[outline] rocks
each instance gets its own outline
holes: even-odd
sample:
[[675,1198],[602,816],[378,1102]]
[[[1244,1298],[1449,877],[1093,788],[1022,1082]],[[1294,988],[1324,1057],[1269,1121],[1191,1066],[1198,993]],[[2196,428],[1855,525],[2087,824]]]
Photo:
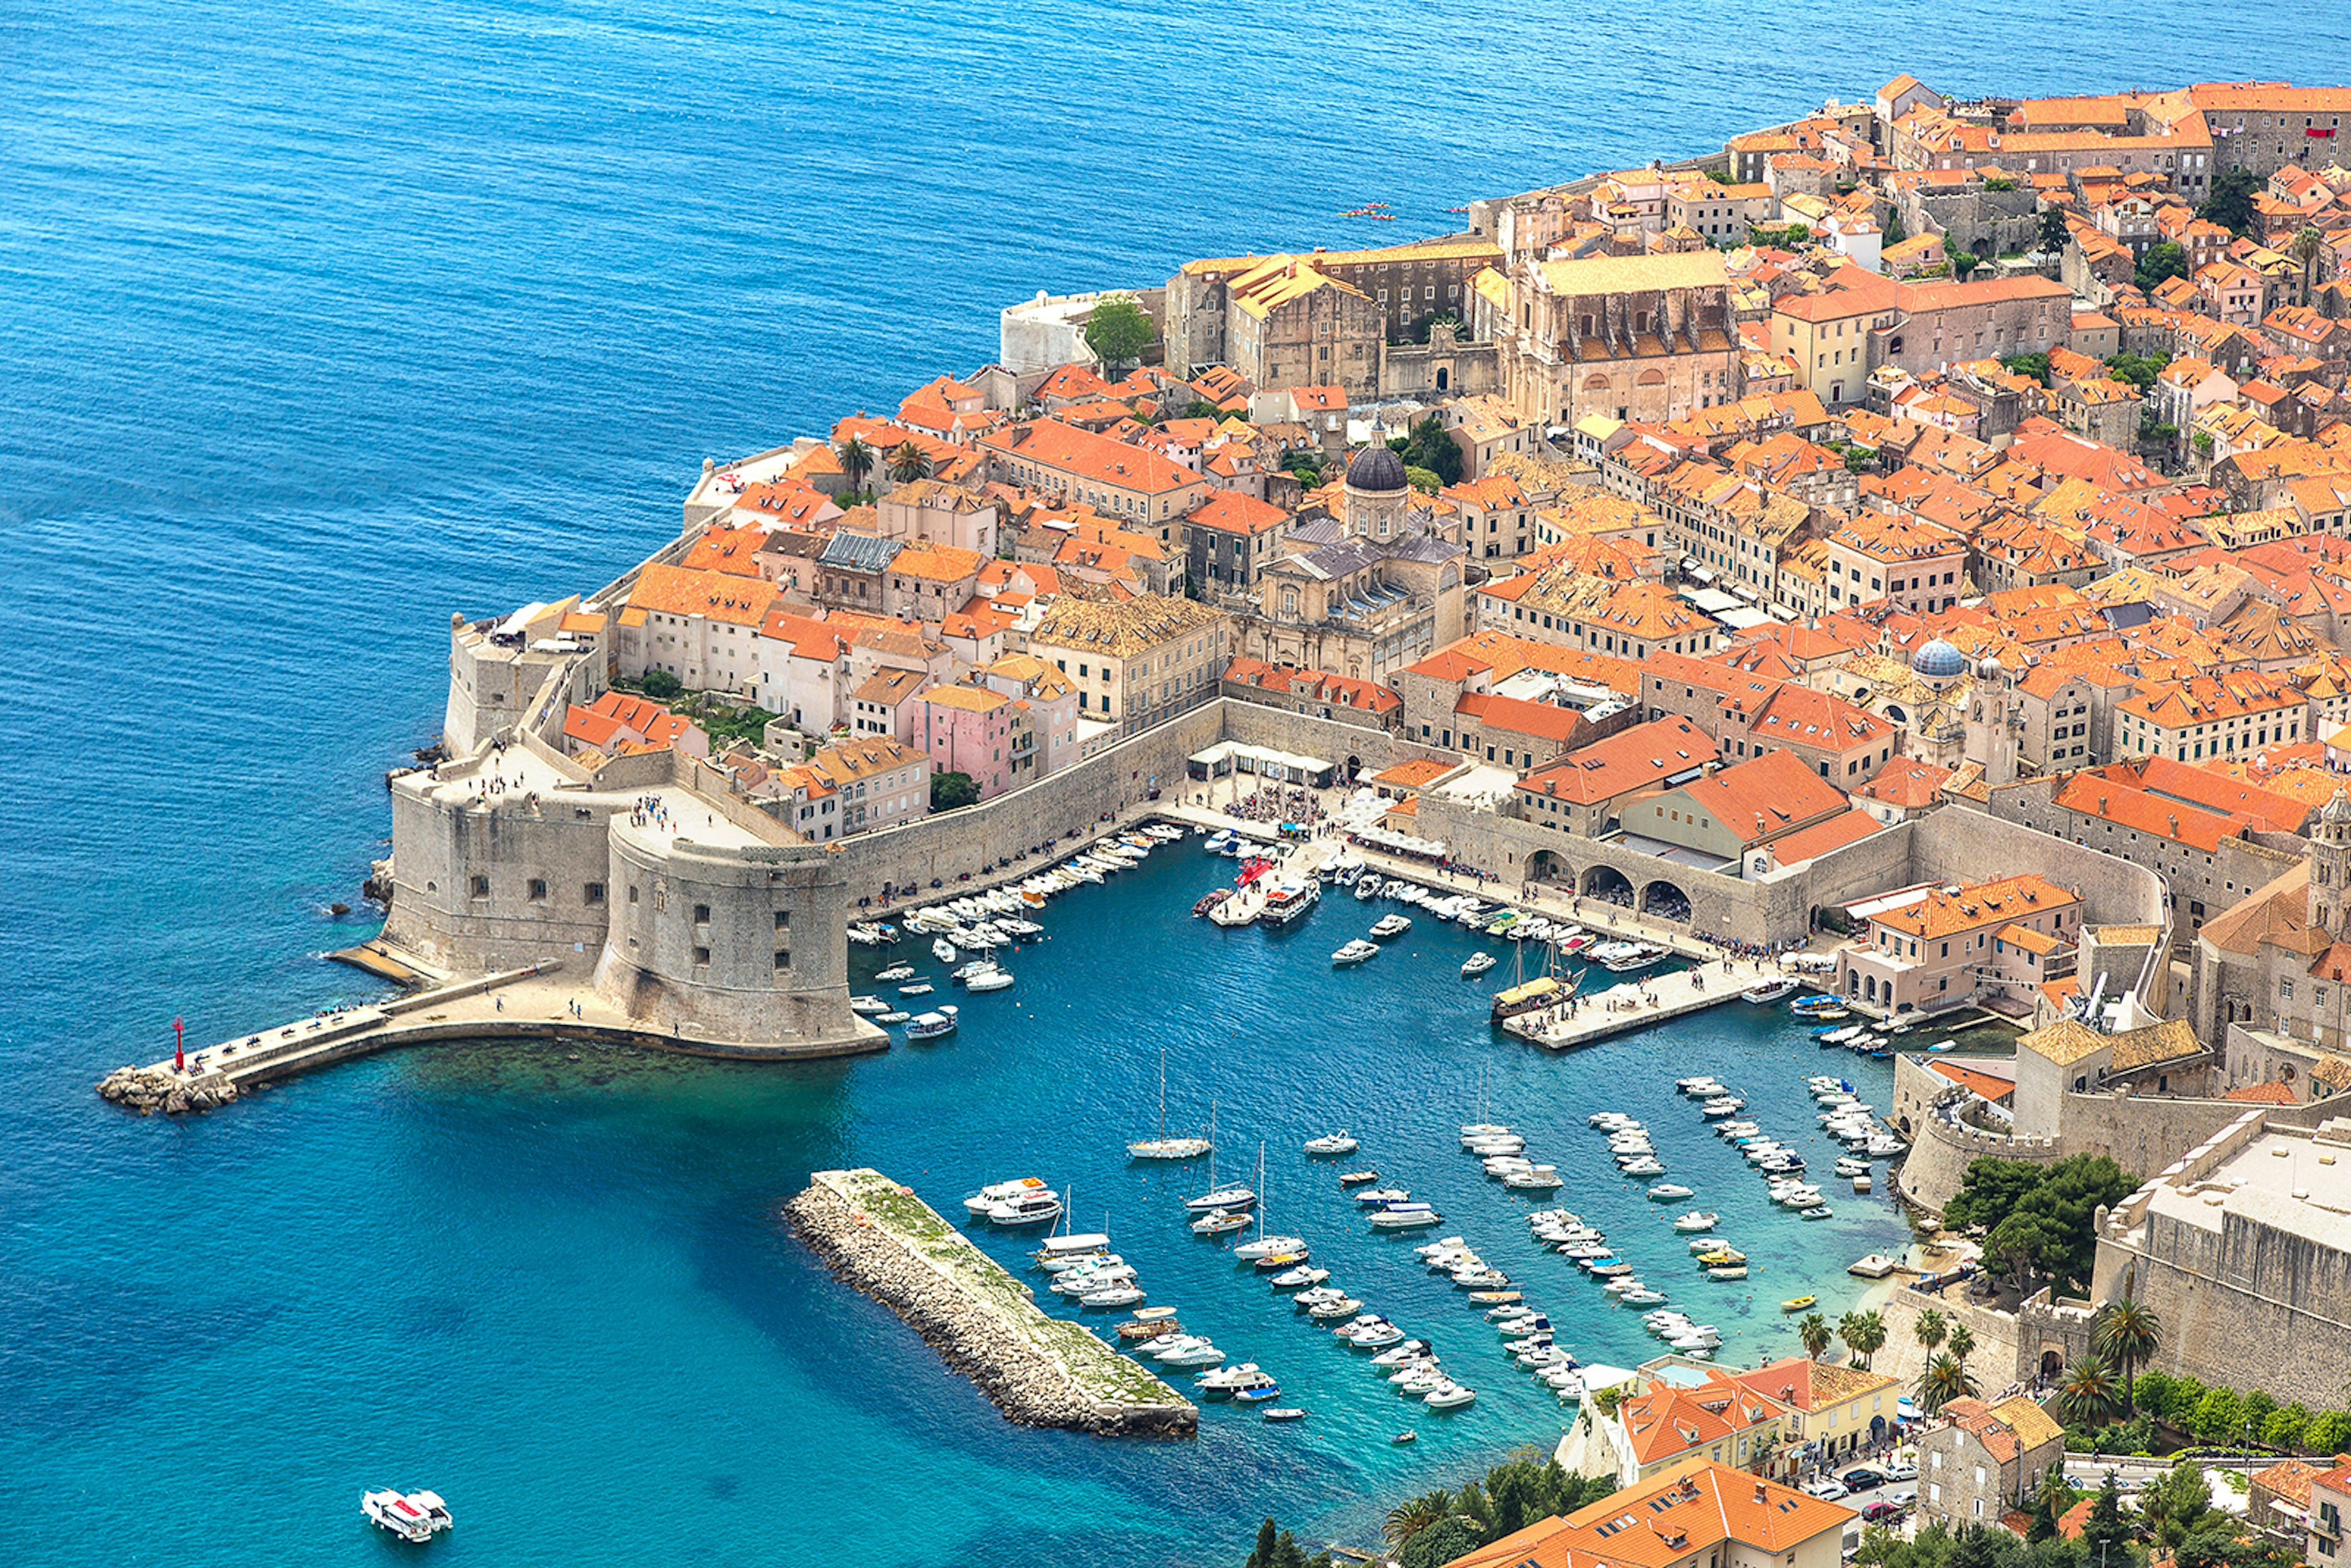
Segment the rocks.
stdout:
[[211,1073],[200,1080],[191,1080],[164,1070],[124,1066],[115,1071],[95,1086],[101,1098],[147,1114],[160,1109],[170,1114],[205,1111],[235,1102],[239,1096],[235,1084],[225,1076]]
[[784,1212],[795,1233],[842,1279],[891,1308],[938,1352],[949,1367],[972,1379],[1012,1422],[1107,1435],[1188,1435],[1196,1429],[1196,1410],[1162,1385],[1166,1402],[1138,1406],[1107,1401],[1054,1356],[1030,1342],[1011,1317],[1015,1311],[1051,1322],[1023,1298],[1016,1308],[991,1303],[914,1254],[908,1243],[823,1186],[813,1186],[786,1205]]

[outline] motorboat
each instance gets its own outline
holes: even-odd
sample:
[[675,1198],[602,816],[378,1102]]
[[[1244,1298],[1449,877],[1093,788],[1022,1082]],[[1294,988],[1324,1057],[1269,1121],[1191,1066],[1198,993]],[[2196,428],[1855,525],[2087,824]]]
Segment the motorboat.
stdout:
[[994,1225],[1009,1228],[1021,1228],[1050,1222],[1061,1217],[1062,1206],[1057,1194],[1044,1191],[997,1203],[987,1209],[987,1218]]
[[1032,1176],[1009,1180],[990,1185],[969,1196],[964,1201],[967,1213],[983,1218],[995,1205],[1039,1194],[1053,1197],[1044,1180]]
[[1034,1262],[1047,1272],[1057,1274],[1098,1261],[1123,1260],[1109,1251],[1110,1238],[1104,1233],[1079,1233],[1050,1236],[1040,1249],[1031,1255]]
[[1308,1262],[1311,1257],[1310,1249],[1301,1247],[1292,1250],[1280,1251],[1250,1260],[1255,1270],[1268,1274],[1281,1273]]
[[1563,1185],[1563,1179],[1553,1166],[1537,1165],[1529,1169],[1506,1175],[1502,1178],[1502,1186],[1514,1190],[1554,1190]]
[[1191,1220],[1189,1228],[1194,1234],[1204,1236],[1221,1236],[1243,1229],[1254,1223],[1253,1217],[1245,1210],[1212,1209]]
[[1819,1220],[1832,1218],[1833,1211],[1827,1204],[1820,1203],[1798,1209],[1798,1218],[1806,1220]]
[[1087,1293],[1080,1297],[1081,1305],[1087,1308],[1106,1309],[1130,1306],[1145,1299],[1145,1292],[1131,1283],[1108,1285],[1103,1289]]
[[1785,999],[1801,987],[1802,981],[1798,977],[1782,976],[1765,980],[1741,993],[1743,1000],[1755,1005],[1771,1005]]
[[902,997],[917,997],[935,993],[935,986],[926,980],[898,986],[897,992]]
[[1781,1304],[1781,1310],[1785,1313],[1793,1313],[1809,1311],[1817,1304],[1817,1296],[1808,1294],[1783,1301]]
[[444,1501],[437,1493],[428,1490],[403,1493],[392,1489],[363,1492],[361,1506],[363,1515],[381,1528],[411,1542],[423,1542],[438,1532],[451,1528],[455,1522]]
[[1396,913],[1392,913],[1383,917],[1370,928],[1370,935],[1374,940],[1384,941],[1403,935],[1409,930],[1413,923],[1409,917]]
[[1467,1298],[1473,1305],[1485,1306],[1501,1303],[1520,1303],[1522,1300],[1522,1293],[1515,1289],[1497,1291],[1471,1291]]
[[878,971],[873,977],[875,983],[892,983],[912,980],[917,972],[912,965],[900,963]]
[[905,1026],[907,1039],[911,1041],[921,1041],[944,1038],[956,1032],[958,1026],[956,1011],[953,1008],[942,1008],[935,1010],[924,1012],[912,1018]]
[[1217,1365],[1224,1360],[1224,1354],[1210,1342],[1187,1336],[1175,1336],[1180,1339],[1190,1339],[1190,1343],[1179,1344],[1172,1349],[1161,1351],[1154,1357],[1164,1364],[1177,1368]]
[[1358,879],[1353,887],[1353,896],[1360,902],[1367,902],[1378,896],[1379,884],[1375,880],[1366,877]]
[[1746,1102],[1735,1096],[1726,1096],[1705,1102],[1700,1108],[1702,1117],[1708,1120],[1717,1120],[1732,1117],[1744,1108]]
[[1426,1395],[1424,1402],[1429,1408],[1441,1410],[1463,1407],[1473,1402],[1476,1396],[1474,1391],[1447,1379]]
[[1482,951],[1472,955],[1460,967],[1460,977],[1465,979],[1476,977],[1493,968],[1498,961],[1493,955]]
[[1405,1338],[1404,1331],[1394,1323],[1383,1320],[1357,1331],[1340,1334],[1353,1349],[1376,1350],[1397,1343]]
[[935,957],[942,964],[954,964],[960,956],[955,946],[941,936],[932,942],[932,951]]
[[1409,1397],[1425,1397],[1439,1387],[1449,1384],[1449,1380],[1435,1362],[1429,1361],[1408,1368],[1391,1380],[1400,1394]]
[[1293,1290],[1308,1287],[1320,1287],[1330,1279],[1329,1270],[1310,1266],[1299,1266],[1276,1273],[1270,1279],[1269,1283],[1277,1290]]
[[1211,1396],[1234,1395],[1248,1389],[1276,1386],[1276,1379],[1254,1363],[1244,1363],[1233,1365],[1223,1366],[1199,1375],[1195,1378],[1196,1385],[1203,1394]]
[[1310,913],[1321,895],[1321,883],[1310,878],[1301,880],[1285,880],[1278,882],[1266,892],[1263,910],[1259,917],[1260,922],[1277,929],[1293,923]]
[[1254,1262],[1270,1260],[1286,1254],[1293,1255],[1292,1261],[1303,1261],[1309,1249],[1303,1239],[1294,1236],[1260,1236],[1257,1239],[1233,1248],[1233,1255],[1238,1260]]
[[905,1009],[894,1009],[889,1012],[874,1015],[872,1021],[879,1025],[893,1026],[906,1023],[913,1015]]
[[1391,1369],[1413,1361],[1430,1358],[1431,1354],[1428,1343],[1418,1339],[1407,1339],[1381,1350],[1371,1358],[1370,1364],[1377,1368]]
[[1621,1162],[1620,1168],[1623,1175],[1634,1177],[1646,1177],[1665,1175],[1667,1167],[1652,1155],[1641,1155],[1627,1158]]
[[1719,1220],[1719,1211],[1691,1211],[1676,1218],[1672,1227],[1677,1231],[1687,1233],[1708,1231],[1712,1229]]
[[972,977],[966,983],[967,989],[974,992],[987,992],[1008,988],[1015,984],[1015,977],[1010,972],[998,967],[993,967]]
[[1351,940],[1332,954],[1331,960],[1334,967],[1348,967],[1359,966],[1381,952],[1377,945],[1360,938]]
[[1356,1152],[1361,1144],[1343,1129],[1337,1133],[1307,1140],[1303,1145],[1304,1153],[1312,1157],[1332,1157],[1341,1156]]
[[1494,1290],[1507,1288],[1510,1281],[1507,1275],[1489,1268],[1477,1268],[1458,1271],[1450,1276],[1456,1288],[1465,1290]]
[[1744,1263],[1710,1266],[1704,1270],[1708,1279],[1719,1281],[1729,1281],[1743,1280],[1749,1277],[1749,1267]]
[[1338,1299],[1315,1304],[1308,1309],[1310,1317],[1322,1321],[1351,1317],[1361,1310],[1363,1303],[1354,1298],[1342,1295]]
[[1369,1216],[1372,1228],[1382,1230],[1398,1230],[1423,1228],[1443,1223],[1443,1216],[1427,1204],[1405,1202],[1393,1204]]
[[1343,1188],[1354,1186],[1368,1183],[1375,1183],[1379,1178],[1379,1173],[1372,1168],[1341,1174],[1338,1179]]
[[1274,1406],[1266,1408],[1262,1418],[1269,1423],[1290,1423],[1303,1420],[1308,1413],[1301,1407],[1286,1406]]
[[1107,1255],[1092,1265],[1068,1270],[1055,1279],[1048,1288],[1055,1294],[1081,1296],[1092,1291],[1106,1288],[1112,1284],[1134,1280],[1135,1273],[1134,1267],[1123,1262],[1123,1259],[1113,1261],[1116,1255]]
[[1726,1087],[1716,1077],[1702,1075],[1677,1080],[1675,1085],[1677,1091],[1687,1097],[1704,1099],[1712,1097],[1727,1092]]
[[891,1010],[891,1004],[878,997],[868,995],[857,995],[851,998],[851,1006],[853,1012],[862,1016],[871,1016]]
[[[1139,1316],[1115,1325],[1118,1337],[1128,1342],[1148,1342],[1174,1336],[1183,1333],[1182,1325],[1174,1319],[1155,1319]],[[1143,1309],[1146,1312],[1162,1309]]]
[[1374,1187],[1358,1191],[1353,1195],[1358,1204],[1369,1206],[1386,1206],[1407,1202],[1410,1198],[1409,1188],[1380,1188]]

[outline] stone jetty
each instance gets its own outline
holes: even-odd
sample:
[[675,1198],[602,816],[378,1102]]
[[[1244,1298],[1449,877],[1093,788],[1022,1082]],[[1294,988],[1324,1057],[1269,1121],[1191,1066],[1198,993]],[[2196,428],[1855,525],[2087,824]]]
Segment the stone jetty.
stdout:
[[97,1092],[104,1099],[146,1114],[160,1109],[172,1114],[208,1110],[234,1102],[240,1096],[235,1082],[218,1073],[197,1082],[166,1069],[126,1066],[114,1071],[97,1085]]
[[784,1214],[800,1239],[842,1279],[888,1306],[915,1329],[952,1368],[969,1377],[1017,1424],[1066,1428],[1109,1436],[1184,1436],[1196,1431],[1197,1409],[1175,1389],[1078,1324],[1050,1317],[1035,1304],[1032,1291],[982,1252],[907,1188],[872,1169],[813,1172],[810,1186],[785,1206]]

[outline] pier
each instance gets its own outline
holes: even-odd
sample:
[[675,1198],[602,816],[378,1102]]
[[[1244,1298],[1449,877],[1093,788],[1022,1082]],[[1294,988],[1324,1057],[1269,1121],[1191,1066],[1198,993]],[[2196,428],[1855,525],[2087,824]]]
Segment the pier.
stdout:
[[333,1009],[187,1052],[184,1065],[171,1057],[146,1066],[120,1068],[96,1086],[102,1098],[143,1113],[205,1112],[234,1102],[257,1086],[387,1050],[441,1042],[538,1041],[557,1044],[625,1045],[691,1055],[753,1061],[791,1061],[886,1051],[888,1035],[860,1019],[857,1033],[843,1040],[769,1044],[731,1040],[653,1027],[615,1009],[590,987],[571,983],[559,961],[460,979],[428,972],[372,943],[333,957],[421,989],[378,1003]]
[[1186,1436],[1196,1431],[1198,1409],[1163,1381],[1081,1325],[1048,1315],[1035,1304],[1032,1292],[905,1187],[870,1168],[812,1172],[810,1186],[785,1206],[785,1216],[801,1239],[845,1281],[888,1306],[934,1346],[949,1366],[970,1378],[1017,1424],[1066,1428],[1107,1436]]
[[1734,962],[1727,971],[1721,960],[1653,977],[1633,975],[1618,977],[1599,967],[1585,970],[1585,985],[1596,984],[1604,975],[1613,983],[1596,992],[1580,992],[1570,1003],[1554,1006],[1506,1021],[1506,1031],[1555,1052],[1570,1051],[1614,1036],[1740,1000],[1742,990],[1779,973],[1775,967]]

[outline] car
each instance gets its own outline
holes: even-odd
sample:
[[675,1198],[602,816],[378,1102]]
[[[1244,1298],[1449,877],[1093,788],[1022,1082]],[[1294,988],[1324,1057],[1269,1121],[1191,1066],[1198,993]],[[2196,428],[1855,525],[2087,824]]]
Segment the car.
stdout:
[[1840,1479],[1851,1493],[1880,1488],[1888,1482],[1889,1477],[1878,1470],[1865,1467],[1857,1467],[1844,1473]]
[[1809,1494],[1824,1500],[1837,1500],[1849,1495],[1849,1490],[1833,1476],[1823,1476],[1804,1483],[1801,1490]]
[[1880,1500],[1892,1504],[1898,1508],[1906,1509],[1916,1503],[1917,1494],[1915,1488],[1900,1488],[1886,1494]]
[[1904,1506],[1886,1498],[1881,1498],[1867,1504],[1861,1511],[1861,1516],[1865,1522],[1881,1523],[1896,1519],[1904,1511]]
[[1894,1482],[1915,1482],[1918,1478],[1918,1469],[1914,1460],[1898,1460],[1884,1467],[1882,1473],[1886,1480]]

